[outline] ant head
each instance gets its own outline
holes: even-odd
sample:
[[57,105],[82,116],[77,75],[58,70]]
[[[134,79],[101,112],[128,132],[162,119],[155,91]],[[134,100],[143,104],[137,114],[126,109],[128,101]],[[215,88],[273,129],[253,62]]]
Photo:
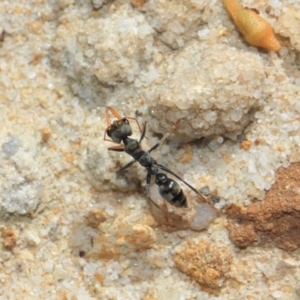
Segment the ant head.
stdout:
[[123,119],[116,120],[108,127],[106,131],[108,136],[112,139],[113,142],[117,143],[121,143],[122,140],[131,135],[132,135],[132,130],[129,121],[125,118],[121,118]]
[[155,183],[159,186],[164,184],[168,179],[167,175],[163,173],[158,173],[157,175],[156,173],[155,182]]

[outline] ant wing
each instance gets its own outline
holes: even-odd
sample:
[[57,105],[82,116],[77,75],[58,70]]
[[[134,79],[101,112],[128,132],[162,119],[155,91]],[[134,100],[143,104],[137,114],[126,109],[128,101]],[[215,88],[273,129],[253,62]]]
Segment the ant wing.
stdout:
[[[150,173],[147,173],[146,182],[147,197],[148,201],[152,203],[154,206],[160,210],[164,210],[151,198],[150,194],[155,195],[155,199],[156,199],[160,198],[159,193],[158,195],[157,187],[153,185],[151,185],[151,177],[152,177]],[[155,192],[156,190],[157,192]]]

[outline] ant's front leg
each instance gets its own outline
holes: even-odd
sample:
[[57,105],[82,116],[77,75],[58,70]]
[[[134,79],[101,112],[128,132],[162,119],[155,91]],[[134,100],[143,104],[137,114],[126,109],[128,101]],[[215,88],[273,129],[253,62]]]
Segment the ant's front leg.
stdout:
[[122,144],[119,145],[110,147],[109,146],[108,150],[119,152],[123,152],[124,150],[124,145]]

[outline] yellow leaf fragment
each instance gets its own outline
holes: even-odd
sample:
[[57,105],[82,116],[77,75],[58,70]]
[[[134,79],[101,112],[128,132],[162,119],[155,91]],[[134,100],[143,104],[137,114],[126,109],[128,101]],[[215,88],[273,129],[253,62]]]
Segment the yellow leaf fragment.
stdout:
[[234,22],[239,31],[250,45],[263,48],[272,51],[280,51],[281,46],[276,38],[272,28],[270,24],[264,19],[257,14],[257,13],[250,9],[245,8],[235,0],[223,0],[224,5]]

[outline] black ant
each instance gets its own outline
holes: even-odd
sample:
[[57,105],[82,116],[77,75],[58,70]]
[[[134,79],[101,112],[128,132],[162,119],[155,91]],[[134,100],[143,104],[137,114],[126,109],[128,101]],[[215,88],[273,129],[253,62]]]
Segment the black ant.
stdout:
[[[150,196],[150,187],[151,177],[155,175],[155,182],[158,187],[159,192],[163,199],[164,199],[169,203],[177,207],[186,208],[187,206],[187,199],[180,186],[176,181],[170,178],[166,174],[158,172],[161,170],[166,172],[172,175],[181,181],[197,194],[201,196],[199,192],[180,177],[172,171],[163,165],[157,163],[157,161],[151,157],[150,153],[163,143],[166,138],[170,135],[171,131],[164,136],[159,143],[155,144],[151,149],[144,151],[141,147],[141,143],[145,136],[146,132],[146,121],[144,124],[142,130],[136,118],[130,117],[121,117],[117,111],[111,107],[107,107],[106,114],[107,128],[104,134],[104,140],[113,142],[119,144],[119,145],[108,148],[110,150],[119,152],[124,151],[134,159],[117,171],[118,174],[130,167],[136,162],[147,169],[146,185],[147,193],[147,197],[157,208],[161,209],[156,202],[153,201]],[[139,141],[128,137],[132,135],[132,130],[128,119],[135,120],[141,133]],[[111,123],[108,113],[110,111],[117,119]],[[106,135],[112,139],[106,139]],[[174,125],[176,126],[179,121]]]

